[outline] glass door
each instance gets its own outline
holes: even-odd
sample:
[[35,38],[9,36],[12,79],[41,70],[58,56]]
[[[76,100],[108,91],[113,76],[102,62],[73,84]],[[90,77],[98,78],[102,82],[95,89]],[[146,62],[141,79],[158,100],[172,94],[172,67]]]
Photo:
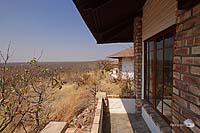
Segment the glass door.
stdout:
[[174,37],[174,28],[171,29],[163,32],[164,33],[159,34],[156,36],[145,42],[145,50],[146,54],[145,59],[145,99],[165,118],[169,121],[171,121],[171,109],[172,89],[172,79],[173,77],[172,72],[173,66],[172,68],[173,60],[172,60]]

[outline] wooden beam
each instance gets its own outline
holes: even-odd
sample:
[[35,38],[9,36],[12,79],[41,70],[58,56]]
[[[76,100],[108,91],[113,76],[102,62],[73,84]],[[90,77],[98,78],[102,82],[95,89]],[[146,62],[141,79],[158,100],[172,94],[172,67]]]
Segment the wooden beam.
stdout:
[[112,43],[113,41],[118,42],[133,42],[133,19],[127,19],[127,20],[120,23],[119,24],[112,27],[103,32],[97,33],[99,36],[97,40],[98,45],[99,44],[106,43]]
[[133,27],[133,17],[139,14],[142,14],[142,8],[146,0],[124,0],[123,2],[120,0],[73,0],[77,7],[83,19],[87,25],[91,32],[95,38],[98,44],[107,43],[129,42],[133,42],[133,31],[132,33]]
[[183,10],[186,9],[186,10],[191,8],[198,4],[199,2],[200,4],[200,0],[178,0],[178,8],[179,10]]

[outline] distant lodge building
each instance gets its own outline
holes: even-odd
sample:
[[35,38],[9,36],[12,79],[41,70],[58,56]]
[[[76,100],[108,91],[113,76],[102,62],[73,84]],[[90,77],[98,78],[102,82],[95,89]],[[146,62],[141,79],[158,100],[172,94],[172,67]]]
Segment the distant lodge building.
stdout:
[[98,44],[129,42],[134,42],[134,88],[136,95],[136,109],[138,113],[141,113],[148,126],[153,133],[161,132],[166,133],[166,132],[187,133],[191,132],[200,133],[200,0],[119,0],[73,0],[86,24],[95,38]]
[[109,58],[118,59],[118,66],[119,72],[118,75],[120,75],[119,73],[121,73],[122,79],[134,79],[134,61],[133,59],[134,55],[133,48],[130,48],[126,49],[122,51],[115,53],[107,57]]

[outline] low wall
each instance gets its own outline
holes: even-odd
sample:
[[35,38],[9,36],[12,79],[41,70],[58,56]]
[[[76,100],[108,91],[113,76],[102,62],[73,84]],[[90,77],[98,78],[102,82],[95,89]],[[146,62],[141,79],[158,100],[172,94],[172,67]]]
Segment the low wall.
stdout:
[[95,115],[91,131],[91,133],[102,133],[102,129],[103,115],[103,107],[104,101],[106,97],[106,93],[104,92],[99,92],[99,94],[98,92],[96,96],[97,100],[97,104],[95,112]]
[[135,98],[135,96],[125,95],[107,95],[107,98]]
[[102,127],[103,113],[103,101],[102,100],[104,99],[98,99],[97,108],[96,109],[94,118],[92,127],[91,132],[92,133],[102,133]]
[[73,128],[68,128],[67,130],[67,123],[65,122],[51,122],[40,132],[43,133],[75,133],[79,132],[84,133],[90,133],[88,132],[95,133],[102,133],[103,114],[103,107],[104,101],[106,97],[106,93],[104,92],[101,92],[97,93],[96,97],[97,101],[97,105],[95,110],[95,114],[92,126],[91,131],[85,131],[81,129]]
[[65,122],[59,122],[51,121],[53,122],[49,122],[48,126],[47,124],[46,127],[39,133],[65,133],[65,132],[67,128],[67,123]]

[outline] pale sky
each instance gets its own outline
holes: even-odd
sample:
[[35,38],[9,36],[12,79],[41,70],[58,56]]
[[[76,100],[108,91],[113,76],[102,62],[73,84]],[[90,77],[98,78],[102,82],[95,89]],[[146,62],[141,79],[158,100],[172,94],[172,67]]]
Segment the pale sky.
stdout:
[[40,55],[41,50],[43,50],[43,55],[40,61],[85,61],[103,59],[108,55],[122,50],[131,47],[132,45],[131,43],[125,44],[111,44],[97,45],[96,41],[85,24],[75,6],[71,0],[0,0],[0,50],[5,51],[6,48],[10,40],[12,41],[11,52],[12,50],[12,58],[9,60],[12,62],[18,62],[27,61],[36,55],[36,57]]

